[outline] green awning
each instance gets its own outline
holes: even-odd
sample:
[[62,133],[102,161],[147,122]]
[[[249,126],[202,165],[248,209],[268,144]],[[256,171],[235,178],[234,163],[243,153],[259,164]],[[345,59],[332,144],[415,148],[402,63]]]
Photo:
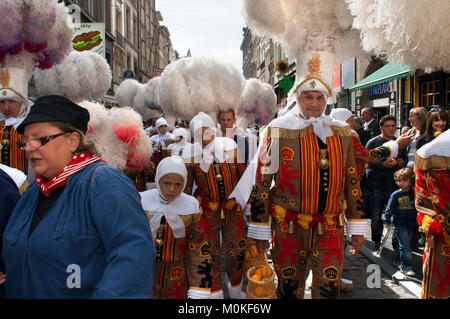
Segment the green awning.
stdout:
[[411,67],[399,64],[387,64],[381,68],[368,76],[355,85],[349,88],[350,92],[363,89],[371,87],[380,84],[393,81],[401,78],[413,76],[414,71]]

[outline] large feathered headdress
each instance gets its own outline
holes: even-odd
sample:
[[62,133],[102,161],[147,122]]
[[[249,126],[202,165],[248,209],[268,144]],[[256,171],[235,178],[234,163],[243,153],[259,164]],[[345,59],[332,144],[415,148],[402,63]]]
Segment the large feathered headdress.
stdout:
[[160,105],[159,90],[158,90],[160,79],[160,77],[154,77],[145,84],[142,84],[133,79],[128,79],[123,81],[118,88],[115,95],[117,104],[121,107],[131,107],[142,116],[143,120],[146,121],[152,118],[155,118],[160,116],[162,112]]
[[151,141],[143,128],[142,121],[142,117],[135,111],[129,107],[106,109],[102,104],[86,101],[84,101],[79,104],[90,112],[90,119],[86,136],[93,141],[99,154],[110,165],[122,171],[127,170],[142,169],[150,166],[150,158],[153,152]]
[[[318,87],[322,86],[323,92],[330,90],[327,95],[333,97],[332,87],[333,73],[333,65],[341,63],[348,58],[365,54],[361,49],[359,31],[352,28],[353,20],[345,0],[243,0],[243,15],[253,33],[259,36],[268,37],[281,44],[289,57],[295,58],[297,62],[296,81],[295,88],[305,80],[304,84],[318,84]],[[313,67],[317,69],[319,59],[321,75],[316,72],[312,72],[308,64],[315,63]],[[317,78],[313,83],[308,80],[313,77]]]
[[2,0],[0,3],[0,35],[0,64],[5,65],[23,68],[27,70],[31,77],[31,73],[35,67],[42,69],[49,69],[54,65],[60,63],[70,51],[72,47],[73,26],[66,7],[53,0]]
[[53,67],[49,70],[36,70],[34,74],[36,87],[39,95],[46,95],[53,94],[62,95],[77,103],[86,100],[98,100],[102,98],[110,86],[112,77],[110,67],[105,58],[97,53],[87,51],[79,52],[74,50],[69,55],[61,64]]
[[161,77],[159,88],[161,107],[165,114],[186,120],[190,120],[195,115],[201,112],[207,113],[215,120],[218,111],[227,111],[231,108],[233,109],[239,106],[241,101],[241,96],[245,82],[242,71],[229,62],[223,61],[210,57],[192,57],[178,60],[168,65]]
[[0,5],[0,76],[1,94],[0,99],[13,99],[23,104],[18,117],[24,117],[28,112],[32,102],[28,100],[28,83],[35,68],[48,69],[61,62],[70,51],[72,47],[73,26],[66,7],[52,0],[1,0]]
[[441,69],[450,73],[450,38],[449,34],[450,26],[450,1],[446,0],[421,1],[399,0],[394,1],[386,0],[346,0],[353,16],[353,26],[361,32],[362,47],[366,51],[377,56],[381,56],[390,62],[408,65],[417,69],[421,68],[426,70]]
[[277,111],[277,98],[273,88],[270,84],[264,83],[257,79],[252,78],[245,81],[245,86],[242,95],[241,103],[240,104],[236,111],[236,115],[238,119],[237,123],[240,128],[246,129],[248,125],[256,125],[260,126],[268,124],[274,117]]

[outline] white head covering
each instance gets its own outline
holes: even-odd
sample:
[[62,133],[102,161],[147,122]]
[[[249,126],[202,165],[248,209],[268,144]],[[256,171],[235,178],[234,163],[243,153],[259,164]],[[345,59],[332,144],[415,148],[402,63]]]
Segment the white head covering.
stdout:
[[335,108],[337,109],[333,109],[330,113],[330,117],[336,120],[338,120],[344,122],[348,120],[352,115],[352,113],[350,110],[343,108]]
[[159,133],[159,127],[163,125],[169,126],[168,125],[167,121],[163,118],[159,118],[156,122],[155,125],[158,130]]
[[175,138],[180,137],[184,138],[179,142],[176,144],[182,146],[187,143],[189,143],[191,138],[190,135],[189,131],[183,128],[178,128],[173,131],[173,136],[174,134]]
[[216,126],[215,123],[211,117],[207,114],[203,112],[199,112],[190,122],[189,131],[191,135],[194,139],[194,141],[199,142],[201,142],[201,136],[195,136],[198,135],[198,130],[203,127],[207,127],[216,130]]
[[187,171],[184,162],[181,158],[177,156],[167,157],[160,161],[156,170],[155,183],[161,197],[166,200],[161,192],[159,183],[162,178],[166,175],[172,173],[178,174],[178,175],[182,176],[184,181],[183,190],[185,186],[187,181]]
[[224,162],[229,159],[228,152],[237,148],[237,145],[232,138],[224,137],[215,137],[214,141],[202,148],[201,144],[202,140],[201,132],[200,128],[204,127],[208,127],[216,132],[216,125],[210,116],[203,112],[199,112],[190,122],[190,132],[194,139],[194,146],[196,146],[194,150],[190,155],[194,157],[201,154],[202,158],[200,163],[200,167],[205,173],[208,172],[210,165],[214,160],[215,157],[220,162]]
[[155,183],[157,188],[140,193],[141,197],[141,202],[144,209],[148,211],[152,218],[150,221],[150,227],[152,232],[153,238],[155,238],[161,221],[162,216],[164,216],[173,231],[175,238],[181,238],[185,236],[185,224],[178,215],[186,215],[198,213],[200,209],[198,201],[193,197],[182,192],[177,198],[170,202],[165,199],[162,194],[159,183],[162,178],[169,173],[173,173],[182,176],[184,181],[183,188],[185,187],[187,180],[187,171],[183,159],[178,156],[170,156],[172,157],[167,157],[160,162],[156,170]]

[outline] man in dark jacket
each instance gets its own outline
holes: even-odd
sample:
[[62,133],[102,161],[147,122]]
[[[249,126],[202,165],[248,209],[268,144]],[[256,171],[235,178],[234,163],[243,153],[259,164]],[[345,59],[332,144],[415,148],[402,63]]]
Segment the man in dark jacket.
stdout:
[[244,135],[239,134],[234,126],[236,122],[236,118],[234,109],[230,109],[227,111],[218,111],[218,121],[220,125],[221,136],[231,138],[237,143],[239,151],[241,155],[246,167],[251,159],[250,148],[248,138]]
[[[375,245],[375,250],[378,250],[381,240],[383,226],[381,218],[384,207],[387,203],[391,194],[394,190],[394,175],[395,171],[405,166],[407,161],[405,149],[401,150],[396,158],[389,160],[384,160],[374,163],[370,163],[367,172],[367,184],[365,200],[370,200],[368,201],[371,217],[372,240]],[[381,118],[380,123],[381,134],[369,140],[366,146],[367,149],[373,149],[391,140],[395,140],[396,124],[396,119],[391,115],[386,115]]]
[[375,118],[375,114],[373,108],[369,107],[365,107],[362,111],[361,113],[361,117],[364,122],[364,130],[368,131],[370,136],[369,140],[370,139],[373,138],[381,134],[380,128],[376,119]]
[[367,142],[371,139],[370,134],[368,131],[364,130],[363,124],[364,124],[361,118],[353,115],[352,120],[350,125],[353,130],[356,131],[360,139],[362,145],[365,146],[366,146]]

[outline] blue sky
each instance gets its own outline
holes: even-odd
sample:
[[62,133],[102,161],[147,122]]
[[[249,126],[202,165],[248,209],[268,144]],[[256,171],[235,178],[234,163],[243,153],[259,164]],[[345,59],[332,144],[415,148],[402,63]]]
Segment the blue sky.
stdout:
[[161,12],[164,20],[160,23],[166,26],[169,30],[173,47],[179,52],[180,56],[185,56],[189,48],[194,56],[215,56],[221,58],[234,64],[240,69],[242,69],[242,53],[240,49],[243,34],[242,29],[245,25],[244,19],[241,14],[241,0],[156,0],[156,10]]

